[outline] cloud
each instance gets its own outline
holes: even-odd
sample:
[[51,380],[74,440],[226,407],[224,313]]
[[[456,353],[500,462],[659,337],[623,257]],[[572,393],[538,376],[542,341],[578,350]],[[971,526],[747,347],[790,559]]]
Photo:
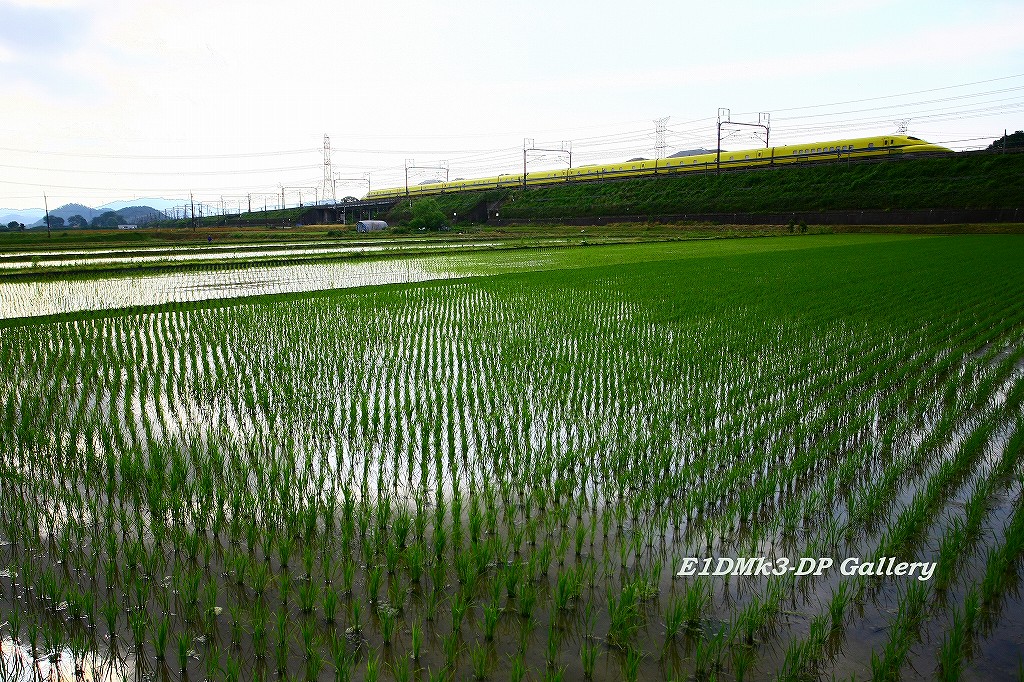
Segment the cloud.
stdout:
[[3,43],[0,43],[0,64],[11,63],[17,61],[17,56],[13,50]]

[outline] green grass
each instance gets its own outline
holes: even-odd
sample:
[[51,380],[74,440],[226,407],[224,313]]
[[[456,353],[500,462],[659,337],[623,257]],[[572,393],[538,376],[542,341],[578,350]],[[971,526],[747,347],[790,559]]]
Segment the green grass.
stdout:
[[[830,164],[805,167],[784,166],[740,172],[712,173],[537,188],[450,194],[435,197],[444,213],[466,215],[479,202],[500,203],[500,218],[507,220],[553,220],[599,216],[651,216],[690,213],[808,211],[833,210],[960,208],[1018,208],[1022,206],[1018,183],[1024,168],[1024,154],[962,155],[952,157],[890,160],[874,163]],[[408,203],[400,202],[387,217],[395,223],[408,220]]]

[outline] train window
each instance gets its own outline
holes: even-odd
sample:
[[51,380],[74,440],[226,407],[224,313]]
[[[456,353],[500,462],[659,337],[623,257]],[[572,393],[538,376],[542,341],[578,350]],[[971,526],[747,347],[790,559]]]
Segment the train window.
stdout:
[[749,155],[745,155],[744,158],[745,160],[750,158]]
[[869,141],[868,146],[869,149],[873,149],[874,147],[874,143]]

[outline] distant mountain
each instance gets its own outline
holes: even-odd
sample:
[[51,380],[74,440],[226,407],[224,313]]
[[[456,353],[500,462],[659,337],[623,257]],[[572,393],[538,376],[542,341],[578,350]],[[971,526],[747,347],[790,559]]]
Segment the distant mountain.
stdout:
[[[50,217],[60,217],[66,222],[71,217],[75,215],[82,215],[87,221],[100,214],[95,209],[81,204],[73,203],[69,203],[49,211]],[[35,226],[45,226],[45,214],[37,219],[33,224]]]
[[[113,211],[122,217],[123,221],[128,224],[141,224],[164,217],[161,211],[151,206],[144,206],[132,205]],[[61,217],[67,224],[68,218],[78,214],[90,222],[95,218],[112,209],[102,207],[94,209],[80,204],[67,204],[49,212],[51,217]],[[45,215],[32,222],[18,221],[34,227],[45,227]]]
[[116,211],[120,215],[130,224],[140,224],[161,219],[165,217],[161,211],[151,206],[129,206]]
[[139,198],[127,201],[121,200],[107,203],[96,208],[99,212],[111,211],[118,211],[125,208],[140,206],[149,206],[161,211],[171,208],[175,206],[180,206],[184,203],[183,200],[169,200],[161,198]]
[[41,209],[0,209],[0,225],[5,226],[12,221],[29,225],[33,223],[46,213]]

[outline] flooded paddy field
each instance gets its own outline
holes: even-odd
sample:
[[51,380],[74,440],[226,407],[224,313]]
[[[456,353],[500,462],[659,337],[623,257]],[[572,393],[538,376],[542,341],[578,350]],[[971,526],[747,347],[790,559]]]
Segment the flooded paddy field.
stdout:
[[[271,263],[238,262],[231,258],[211,262],[199,267],[171,269],[137,274],[128,272],[101,274],[84,272],[57,278],[43,268],[27,273],[36,275],[5,280],[0,270],[0,320],[199,301],[402,283],[523,271],[582,267],[605,263],[619,263],[740,253],[766,249],[769,245],[730,240],[709,244],[697,242],[672,242],[619,246],[561,248],[543,248],[548,243],[562,244],[562,240],[536,240],[531,248],[475,251],[497,245],[493,243],[473,243],[468,250],[445,253],[466,246],[460,242],[430,246],[434,253],[385,256],[377,251],[377,257],[323,262]],[[813,247],[813,240],[776,240],[770,248],[787,250]],[[864,237],[835,237],[842,243],[863,243]]]
[[[351,241],[341,242],[303,242],[273,245],[240,245],[185,247],[146,247],[131,249],[98,249],[0,253],[0,271],[19,271],[27,269],[80,266],[162,264],[209,262],[276,260],[303,257],[351,256],[355,255],[392,254],[429,249],[435,251],[481,249],[501,246],[503,242],[485,240],[440,242],[436,239],[381,239],[370,242]],[[539,245],[548,244],[552,245],[565,244],[566,239],[536,239]]]
[[[416,271],[442,274],[378,286],[252,297],[210,306],[175,298],[119,304],[161,306],[97,314],[80,304],[46,320],[9,319],[0,329],[0,449],[6,458],[0,493],[0,679],[213,680],[599,680],[1007,679],[1019,672],[1020,574],[1024,557],[1024,280],[1024,239],[987,236],[935,238],[847,237],[666,244],[436,256]],[[743,558],[741,575],[679,575],[681,569]]]

